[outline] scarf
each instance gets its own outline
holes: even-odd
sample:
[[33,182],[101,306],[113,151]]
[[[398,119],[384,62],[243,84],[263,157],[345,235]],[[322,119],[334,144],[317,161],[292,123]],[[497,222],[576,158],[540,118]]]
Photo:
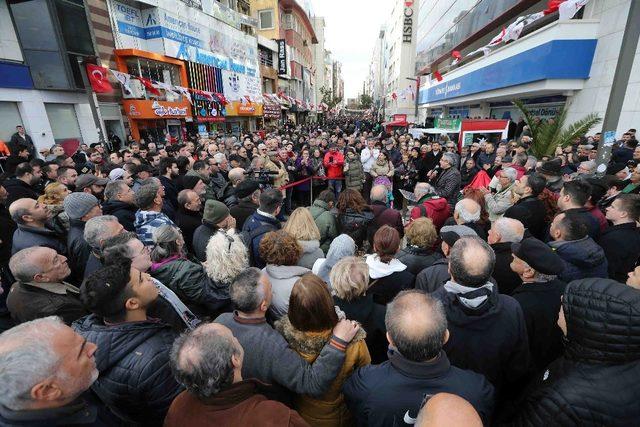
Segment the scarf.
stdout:
[[172,290],[156,279],[152,279],[155,285],[158,290],[159,296],[166,300],[181,318],[189,330],[195,329],[201,322],[201,321],[180,299]]
[[464,286],[450,280],[445,283],[444,287],[446,291],[458,295],[458,298],[462,304],[469,308],[475,309],[481,305],[487,300],[488,296],[487,289],[490,294],[493,290],[493,284],[489,282],[478,288],[473,288]]

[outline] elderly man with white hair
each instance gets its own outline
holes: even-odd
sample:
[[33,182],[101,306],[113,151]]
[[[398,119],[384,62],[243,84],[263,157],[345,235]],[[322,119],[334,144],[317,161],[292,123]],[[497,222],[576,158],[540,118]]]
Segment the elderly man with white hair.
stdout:
[[481,217],[482,211],[481,207],[477,202],[470,198],[462,198],[455,206],[453,217],[456,224],[460,225],[464,225],[474,230],[479,237],[486,241],[487,239],[487,230],[484,223],[481,222]]
[[495,193],[486,188],[481,189],[484,195],[486,207],[489,214],[489,220],[492,222],[502,217],[506,210],[513,205],[511,189],[517,178],[517,171],[513,168],[507,168],[503,170],[498,179],[499,183]]
[[104,241],[121,233],[124,232],[124,228],[115,216],[109,215],[101,215],[91,219],[85,224],[84,237],[91,248],[91,254],[87,261],[84,272],[84,279],[92,273],[102,267],[102,262],[100,258]]
[[435,190],[438,195],[447,199],[449,205],[453,206],[457,200],[459,193],[461,182],[461,175],[459,170],[455,167],[456,163],[455,157],[450,153],[444,153],[440,159],[439,164],[440,171],[434,178],[433,174],[436,169],[430,173]]
[[115,419],[102,419],[109,414],[105,409],[95,405],[95,399],[85,400],[82,395],[92,385],[99,375],[94,358],[97,348],[95,344],[84,339],[56,317],[47,317],[24,323],[0,334],[0,425],[7,426],[66,425],[81,426],[114,425]]
[[438,232],[447,219],[450,215],[451,209],[448,203],[447,199],[440,197],[436,192],[432,185],[424,182],[420,182],[415,185],[414,194],[416,201],[416,206],[410,211],[410,219],[413,220],[422,217],[426,217],[431,219]]
[[525,229],[523,224],[519,220],[508,218],[500,218],[493,223],[488,235],[488,243],[495,252],[496,262],[492,276],[497,282],[499,292],[502,294],[511,295],[514,289],[518,287],[522,282],[519,276],[511,270],[510,264],[513,260],[513,256],[511,248],[513,243],[520,243],[524,237]]

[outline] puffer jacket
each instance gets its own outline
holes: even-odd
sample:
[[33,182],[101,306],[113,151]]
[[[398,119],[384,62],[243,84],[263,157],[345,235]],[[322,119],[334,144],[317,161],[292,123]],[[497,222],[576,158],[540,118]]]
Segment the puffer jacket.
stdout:
[[374,214],[368,207],[360,213],[348,207],[344,212],[339,213],[337,218],[338,226],[339,233],[349,235],[355,242],[358,247],[362,248],[364,242],[367,236],[368,225],[374,220]]
[[169,364],[169,351],[177,335],[168,325],[155,321],[128,322],[111,325],[106,325],[96,316],[92,314],[76,321],[72,326],[76,332],[98,347],[95,356],[96,365],[101,375],[90,387],[114,413],[126,421],[128,425],[143,425],[156,426],[161,425],[165,415],[175,396],[181,392],[182,388],[175,380]]
[[561,280],[568,283],[573,280],[594,277],[608,278],[608,263],[603,249],[593,241],[591,237],[587,236],[581,239],[573,241],[553,241],[548,243],[564,261],[565,267],[562,273],[557,277]]
[[344,168],[345,184],[347,189],[353,189],[359,192],[362,191],[363,186],[365,178],[363,167],[361,161],[357,156],[352,159],[347,159],[345,162]]
[[318,240],[298,240],[299,245],[301,246],[303,251],[301,257],[296,265],[311,269],[316,261],[317,260],[324,257],[324,252],[320,248],[320,244]]
[[186,258],[172,256],[160,262],[153,263],[150,269],[150,274],[172,290],[197,317],[214,319],[223,312],[232,310],[232,306],[227,287],[216,283],[209,278],[202,264],[194,262]]
[[325,254],[328,252],[331,242],[338,234],[336,218],[329,210],[328,204],[324,201],[317,199],[313,203],[309,210],[316,224],[320,231],[320,247]]
[[637,425],[640,414],[640,405],[637,398],[640,393],[640,306],[640,291],[609,279],[590,278],[574,281],[568,285],[563,300],[563,307],[567,329],[564,355],[549,366],[534,390],[528,395],[513,425],[524,426],[628,426]]
[[269,311],[274,318],[278,319],[285,315],[288,311],[289,302],[292,289],[299,278],[306,274],[311,272],[311,270],[300,266],[287,266],[268,264],[262,271],[266,274],[272,285],[272,301]]
[[[343,384],[357,368],[371,364],[371,358],[365,341],[366,333],[360,328],[356,335],[347,347],[344,362],[340,371],[329,388],[321,397],[315,398],[308,395],[296,395],[294,402],[294,407],[303,418],[311,425],[319,427],[346,426],[353,426],[353,419],[345,403],[342,388]],[[325,345],[329,342],[332,334],[331,330],[319,332],[307,332],[298,330],[291,325],[288,316],[284,317],[275,323],[275,327],[283,336],[291,348],[310,364],[317,359]]]
[[389,161],[385,162],[381,164],[376,161],[372,166],[370,173],[372,177],[384,176],[389,177],[391,180],[395,170],[393,164]]

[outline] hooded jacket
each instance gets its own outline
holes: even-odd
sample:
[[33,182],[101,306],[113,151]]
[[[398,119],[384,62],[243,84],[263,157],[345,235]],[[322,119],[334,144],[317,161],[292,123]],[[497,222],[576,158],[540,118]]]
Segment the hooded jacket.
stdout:
[[325,259],[317,259],[312,268],[312,272],[317,275],[331,287],[330,272],[334,265],[344,257],[353,256],[355,253],[356,248],[354,240],[348,234],[341,234],[332,241]]
[[174,222],[166,215],[161,212],[138,210],[135,215],[135,220],[134,224],[138,238],[146,246],[154,246],[153,237],[153,231],[163,225],[170,225],[175,226]]
[[95,315],[92,314],[76,321],[72,326],[77,333],[97,345],[98,349],[95,354],[96,365],[101,375],[90,387],[114,413],[129,423],[134,422],[146,425],[161,425],[164,417],[174,397],[183,390],[175,380],[169,364],[169,351],[177,335],[168,325],[155,321],[128,322],[111,325],[107,325]]
[[581,239],[572,241],[553,241],[548,243],[563,260],[565,267],[563,271],[557,278],[567,283],[573,280],[594,277],[608,278],[608,263],[603,249],[593,241],[591,237],[587,236]]
[[102,203],[102,211],[104,215],[112,215],[116,217],[120,223],[128,231],[136,232],[136,230],[134,225],[137,208],[135,205],[116,200],[110,200]]
[[324,257],[324,252],[320,248],[320,244],[318,240],[298,240],[298,244],[302,247],[302,255],[298,261],[297,265],[308,269],[312,268],[316,260]]
[[410,219],[413,220],[422,217],[426,217],[431,219],[435,227],[438,232],[450,215],[451,209],[447,200],[447,199],[433,195],[425,195],[420,200],[417,206],[413,207],[410,213]]
[[640,413],[637,397],[640,393],[640,306],[640,291],[626,285],[607,279],[588,278],[572,282],[567,286],[563,301],[563,308],[567,329],[564,355],[549,366],[548,370],[538,380],[537,387],[527,397],[513,425],[524,426],[625,426],[637,425]]
[[290,295],[295,282],[302,276],[312,271],[307,268],[296,266],[281,266],[268,264],[263,270],[269,278],[272,285],[272,302],[269,310],[274,318],[278,319],[285,315],[288,311]]
[[441,351],[435,360],[424,362],[417,362],[406,359],[398,351],[389,350],[389,361],[376,365],[370,365],[357,369],[351,377],[344,383],[343,392],[348,406],[356,420],[356,425],[360,427],[376,427],[399,426],[414,423],[425,395],[432,395],[442,392],[452,393],[464,398],[474,407],[484,421],[488,422],[493,411],[494,397],[494,387],[480,374],[459,368],[451,364],[445,352]]
[[[355,369],[370,364],[371,360],[365,340],[366,334],[363,329],[359,329],[356,335],[347,347],[344,362],[340,371],[325,394],[317,398],[306,395],[297,395],[294,401],[295,408],[299,413],[311,426],[351,426],[353,422],[351,415],[346,406],[342,392],[342,386]],[[296,329],[290,322],[287,315],[275,323],[276,330],[281,333],[291,348],[309,363],[313,363],[332,336],[332,330],[317,332],[307,332]]]
[[371,279],[368,291],[373,294],[375,303],[386,304],[392,300],[400,291],[414,287],[415,276],[407,270],[407,266],[395,258],[388,263],[382,262],[377,254],[371,254],[366,256],[366,262],[369,268],[369,275]]
[[334,238],[338,235],[336,218],[329,210],[329,208],[326,202],[322,200],[316,199],[313,203],[309,210],[314,220],[320,231],[320,247],[325,254],[328,252],[330,245]]

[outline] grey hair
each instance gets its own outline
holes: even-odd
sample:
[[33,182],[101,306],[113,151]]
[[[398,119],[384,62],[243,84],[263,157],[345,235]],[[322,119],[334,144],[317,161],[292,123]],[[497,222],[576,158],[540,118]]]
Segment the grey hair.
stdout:
[[22,282],[27,282],[32,281],[35,275],[43,272],[43,268],[34,261],[33,254],[43,247],[37,246],[23,249],[17,252],[10,258],[9,264],[9,268],[15,279]]
[[104,241],[102,245],[102,257],[104,261],[104,264],[110,264],[114,261],[121,258],[132,259],[136,256],[128,244],[131,240],[137,239],[137,235],[133,232],[123,232]]
[[414,190],[414,195],[419,199],[428,194],[436,194],[436,192],[432,185],[428,183],[424,182],[418,182],[415,187]]
[[518,153],[513,157],[512,162],[520,166],[524,166],[527,163],[528,159],[528,155],[525,153]]
[[136,203],[141,210],[147,210],[152,207],[157,194],[159,189],[160,189],[160,185],[152,181],[150,181],[137,189],[135,193],[135,199]]
[[255,311],[266,297],[264,289],[259,283],[262,273],[260,269],[254,267],[250,267],[240,272],[230,286],[230,297],[236,309],[242,312],[248,313]]
[[229,171],[228,176],[229,180],[233,186],[237,185],[240,182],[244,180],[245,172],[246,171],[242,168],[238,167],[239,168],[234,168]]
[[449,255],[449,269],[452,280],[461,285],[471,287],[478,287],[487,283],[490,278],[494,268],[496,259],[494,251],[487,243],[477,236],[463,236],[451,247]]
[[[394,345],[403,356],[411,361],[422,362],[435,358],[440,352],[444,343],[444,339],[447,329],[447,320],[443,304],[438,300],[420,290],[414,289],[400,292],[387,306],[385,318],[385,325],[388,333]],[[418,327],[413,324],[417,317],[420,317],[416,323]]]
[[535,168],[537,164],[538,159],[534,156],[533,155],[529,155],[525,164],[525,167],[528,168]]
[[501,176],[504,176],[509,179],[510,182],[512,183],[516,180],[517,176],[517,171],[513,168],[509,167],[501,171]]
[[589,170],[591,172],[589,173],[594,173],[596,170],[597,165],[595,161],[591,160],[587,161],[585,161],[580,163],[580,166]]
[[224,163],[222,162],[226,161],[226,157],[224,153],[218,152],[213,157],[217,164]]
[[90,219],[86,223],[84,231],[84,238],[91,248],[96,250],[100,249],[100,242],[109,236],[105,235],[105,231],[109,231],[107,227],[106,228],[107,223],[115,222],[118,223],[117,217],[110,215],[102,215]]
[[371,201],[382,201],[386,202],[387,197],[388,195],[388,191],[385,185],[374,185],[371,190],[370,193],[370,197]]
[[107,184],[104,191],[104,195],[105,199],[109,201],[116,200],[118,195],[123,192],[124,187],[127,187],[127,184],[122,180],[115,180],[117,181],[112,181]]
[[444,153],[442,156],[442,158],[446,159],[446,161],[450,164],[448,165],[454,166],[456,163],[456,158],[450,153]]
[[23,323],[8,330],[0,335],[0,404],[14,411],[29,409],[32,403],[31,390],[35,385],[56,374],[56,369],[62,362],[62,357],[53,350],[52,329],[59,329],[65,326],[61,319],[55,316],[50,316]]
[[154,229],[152,235],[153,241],[155,244],[150,255],[152,260],[156,262],[164,259],[179,252],[179,247],[177,243],[178,240],[181,236],[181,231],[175,226],[168,224],[164,224],[159,227]]
[[231,338],[224,335],[213,329],[210,324],[205,324],[192,331],[183,334],[174,341],[170,354],[170,365],[177,382],[184,386],[187,390],[201,400],[207,399],[233,384],[234,369],[232,356],[241,354],[241,349],[237,348]]
[[495,229],[501,236],[501,242],[518,243],[522,241],[524,233],[524,227],[521,222],[515,219],[509,218],[498,218],[492,225]]
[[[463,199],[456,203],[454,210],[455,213],[457,213],[464,223],[468,223],[475,222],[479,221],[481,216],[481,208],[479,204],[473,200],[469,199]],[[469,212],[464,205],[470,201],[475,203],[479,209],[474,213]]]
[[209,239],[206,250],[206,269],[208,274],[211,279],[219,283],[230,284],[240,272],[249,266],[248,251],[240,236],[232,229],[227,231],[220,230]]
[[345,300],[350,301],[360,296],[365,295],[370,281],[368,265],[363,258],[353,256],[343,258],[334,265],[330,272],[330,281],[333,295]]

